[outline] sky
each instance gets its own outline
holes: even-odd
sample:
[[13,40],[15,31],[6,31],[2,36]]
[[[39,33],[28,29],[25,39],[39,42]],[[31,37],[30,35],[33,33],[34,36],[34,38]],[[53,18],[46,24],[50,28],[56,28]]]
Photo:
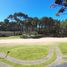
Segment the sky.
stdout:
[[31,17],[35,17],[42,18],[44,16],[45,18],[45,16],[54,18],[55,19],[62,20],[67,19],[66,13],[65,15],[58,16],[60,17],[55,16],[55,12],[56,14],[57,12],[58,11],[60,7],[52,8],[50,8],[50,5],[55,1],[53,0],[0,0],[0,21],[3,21],[7,16],[16,12],[22,12],[29,15]]

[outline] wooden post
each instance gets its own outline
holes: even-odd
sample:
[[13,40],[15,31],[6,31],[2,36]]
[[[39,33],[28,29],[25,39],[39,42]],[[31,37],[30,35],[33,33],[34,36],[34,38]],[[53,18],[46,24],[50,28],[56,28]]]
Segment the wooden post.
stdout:
[[7,51],[7,53],[5,57],[6,58],[10,52],[11,51]]

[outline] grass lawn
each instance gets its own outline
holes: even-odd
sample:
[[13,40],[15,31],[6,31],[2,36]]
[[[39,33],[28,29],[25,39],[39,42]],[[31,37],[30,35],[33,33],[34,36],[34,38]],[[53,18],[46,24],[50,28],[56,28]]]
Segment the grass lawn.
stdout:
[[63,55],[67,55],[67,43],[60,43],[59,47],[61,51],[61,52]]
[[67,61],[67,57],[63,57],[63,59]]
[[49,50],[49,47],[47,46],[41,45],[43,46],[39,45],[38,46],[36,45],[21,45],[23,46],[19,46],[7,47],[0,47],[0,52],[4,52],[7,53],[8,49],[10,51],[9,55],[18,59],[25,60],[34,60],[39,59],[47,55]]
[[12,62],[6,60],[2,58],[0,58],[0,61],[2,61],[11,65],[15,67],[45,67],[43,66],[47,67],[45,66],[53,62],[56,58],[56,54],[55,50],[54,50],[52,55],[50,59],[45,62],[41,64],[33,65],[24,65],[16,64]]
[[21,37],[19,36],[10,36],[6,37],[0,37],[0,39],[19,39]]

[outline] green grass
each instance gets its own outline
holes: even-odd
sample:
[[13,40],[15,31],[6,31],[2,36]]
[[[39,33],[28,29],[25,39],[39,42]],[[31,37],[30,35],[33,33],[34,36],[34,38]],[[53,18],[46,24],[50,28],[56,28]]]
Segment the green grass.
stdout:
[[63,55],[67,55],[67,43],[60,43],[59,47],[61,51],[61,52]]
[[39,46],[35,45],[24,45],[22,46],[7,47],[0,47],[0,52],[3,52],[7,53],[8,49],[10,51],[9,56],[15,57],[15,58],[23,60],[34,60],[39,59],[47,55],[49,50],[48,46],[45,46],[41,45],[43,46],[37,45]]
[[2,61],[11,65],[15,67],[45,67],[43,66],[47,67],[45,66],[53,62],[53,60],[54,62],[56,58],[56,54],[55,50],[54,50],[52,55],[50,59],[45,62],[41,64],[33,65],[24,65],[16,64],[12,62],[6,60],[2,58],[0,58],[0,61]]
[[67,57],[63,57],[63,59],[67,61]]
[[19,36],[11,36],[7,37],[0,37],[0,39],[19,39],[21,37]]

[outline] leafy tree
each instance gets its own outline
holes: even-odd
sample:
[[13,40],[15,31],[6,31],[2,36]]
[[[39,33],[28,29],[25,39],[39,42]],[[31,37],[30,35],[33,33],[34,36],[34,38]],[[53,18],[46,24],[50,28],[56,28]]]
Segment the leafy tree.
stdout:
[[64,13],[66,11],[67,7],[67,0],[54,0],[54,3],[49,7],[56,7],[57,4],[59,8],[59,4],[61,7],[57,13],[56,12],[56,16],[60,16],[60,14]]

